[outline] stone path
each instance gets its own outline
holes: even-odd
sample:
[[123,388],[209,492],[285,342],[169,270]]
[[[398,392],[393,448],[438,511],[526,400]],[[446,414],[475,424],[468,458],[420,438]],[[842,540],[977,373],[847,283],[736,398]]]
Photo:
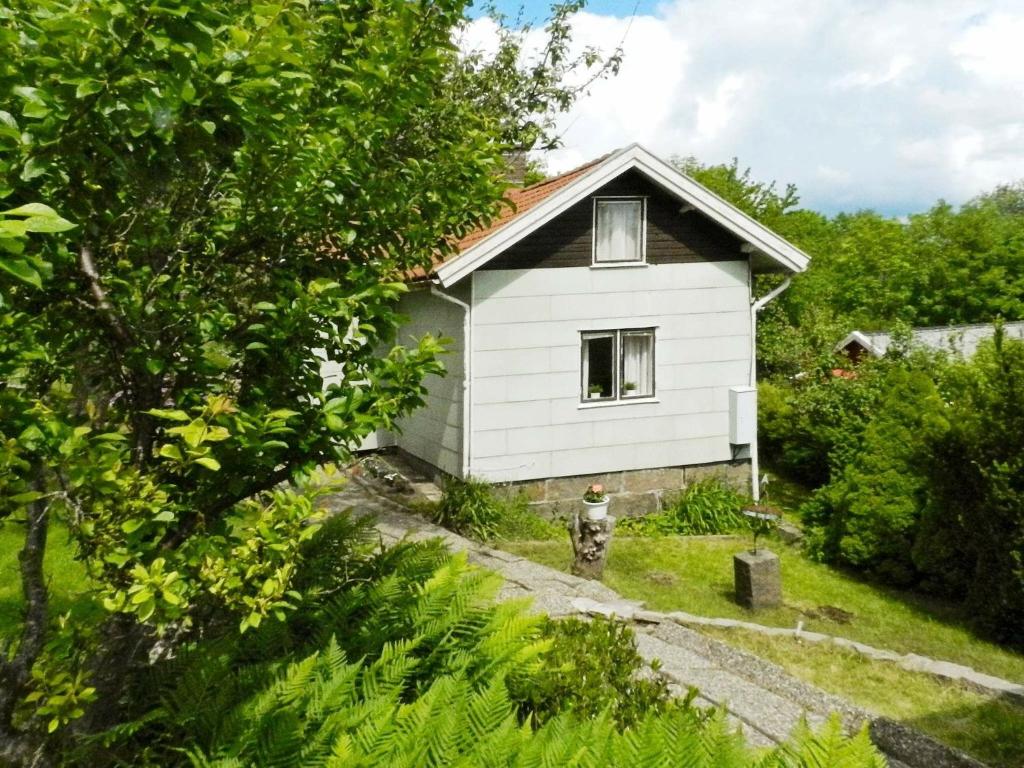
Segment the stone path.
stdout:
[[[851,733],[867,722],[877,745],[890,756],[890,766],[985,768],[980,763],[903,726],[881,719],[841,699],[794,678],[778,666],[684,626],[691,617],[645,611],[642,603],[625,599],[606,586],[540,565],[527,559],[473,542],[410,513],[403,505],[385,495],[379,481],[355,476],[342,492],[325,497],[323,505],[335,512],[351,508],[356,515],[373,514],[384,544],[403,540],[443,539],[452,551],[466,552],[470,562],[501,574],[506,579],[500,598],[531,597],[534,610],[555,617],[578,615],[614,615],[631,623],[636,633],[638,649],[646,661],[660,660],[660,673],[664,674],[676,693],[683,694],[690,686],[699,688],[698,705],[724,707],[752,746],[772,746],[786,739],[803,717],[814,727],[834,712]],[[915,756],[930,754],[926,763]]]

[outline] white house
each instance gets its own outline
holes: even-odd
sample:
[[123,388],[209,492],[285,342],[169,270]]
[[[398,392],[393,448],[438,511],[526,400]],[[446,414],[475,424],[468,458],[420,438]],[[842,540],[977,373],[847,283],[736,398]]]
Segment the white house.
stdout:
[[662,489],[678,489],[694,477],[714,470],[748,482],[757,475],[754,343],[757,310],[784,288],[786,283],[758,302],[752,301],[752,274],[765,270],[792,274],[807,269],[808,256],[641,146],[632,145],[569,172],[508,194],[514,207],[490,227],[462,240],[459,252],[416,282],[400,309],[412,319],[405,332],[414,337],[428,332],[454,339],[446,377],[429,380],[428,404],[403,422],[401,433],[383,438],[417,460],[450,475],[522,484],[534,502],[549,505],[578,499],[589,482],[602,481],[611,493],[650,508]]
[[[909,340],[911,347],[920,347],[944,352],[955,357],[968,358],[973,356],[981,342],[995,336],[995,324],[989,323],[915,328],[911,330]],[[858,362],[866,355],[878,359],[885,355],[893,340],[892,334],[885,332],[864,332],[855,329],[834,347],[835,351],[846,355],[852,362]],[[1005,338],[1024,339],[1024,321],[1003,323],[1003,330]]]

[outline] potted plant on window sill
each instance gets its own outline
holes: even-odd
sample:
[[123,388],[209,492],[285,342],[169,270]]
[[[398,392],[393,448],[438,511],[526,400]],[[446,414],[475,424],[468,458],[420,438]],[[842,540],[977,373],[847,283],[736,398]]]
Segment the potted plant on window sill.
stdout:
[[602,484],[591,484],[584,493],[583,500],[587,518],[592,521],[602,520],[606,518],[609,504],[609,496],[605,493]]
[[637,386],[636,382],[629,381],[623,382],[623,389],[627,396],[632,396],[636,394]]
[[602,386],[594,384],[596,385],[591,385],[588,389],[588,399],[600,399],[602,396]]

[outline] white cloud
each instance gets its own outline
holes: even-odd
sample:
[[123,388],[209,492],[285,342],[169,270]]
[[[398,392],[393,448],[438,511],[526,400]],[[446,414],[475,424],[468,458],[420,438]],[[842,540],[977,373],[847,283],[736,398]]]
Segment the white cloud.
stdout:
[[[1024,12],[1019,0],[968,1],[806,0],[673,0],[660,5],[657,15],[634,18],[624,43],[625,57],[619,77],[598,83],[561,122],[566,148],[547,157],[550,170],[564,169],[635,140],[664,155],[693,155],[706,162],[725,162],[736,156],[760,178],[796,183],[806,205],[828,211],[871,206],[891,213],[923,209],[941,197],[958,203],[1003,181],[1024,177]],[[614,49],[626,32],[629,20],[581,13],[576,25],[576,42]]]
[[900,54],[893,57],[884,70],[868,70],[852,72],[842,75],[833,81],[834,85],[840,89],[857,88],[872,88],[896,82],[912,66],[913,60],[909,55]]

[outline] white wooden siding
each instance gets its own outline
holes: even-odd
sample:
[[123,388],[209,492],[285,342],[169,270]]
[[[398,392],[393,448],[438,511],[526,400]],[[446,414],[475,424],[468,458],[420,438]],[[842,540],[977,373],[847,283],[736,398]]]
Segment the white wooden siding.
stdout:
[[[728,405],[728,387],[747,383],[750,361],[748,268],[745,260],[608,269],[575,268],[481,271],[472,274],[474,303],[470,473],[496,482],[724,461],[730,460]],[[580,408],[580,331],[656,326],[655,359],[656,401]]]
[[402,326],[399,333],[399,343],[410,345],[427,333],[451,339],[450,352],[441,358],[448,374],[444,377],[432,376],[425,381],[428,393],[425,406],[399,422],[400,430],[394,437],[396,444],[409,453],[450,474],[461,476],[462,470],[464,371],[463,309],[424,290],[416,290],[403,297],[398,311],[409,317],[409,322]]

